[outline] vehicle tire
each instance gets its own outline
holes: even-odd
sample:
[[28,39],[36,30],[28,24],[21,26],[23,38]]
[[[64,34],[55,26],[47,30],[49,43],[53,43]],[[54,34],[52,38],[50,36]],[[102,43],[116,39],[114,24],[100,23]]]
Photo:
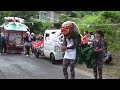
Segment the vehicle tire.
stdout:
[[36,53],[36,48],[34,51],[34,56]]
[[43,51],[40,53],[42,57],[43,55],[44,57],[44,52]]
[[36,49],[35,53],[35,57],[38,58],[39,58],[39,54]]
[[51,53],[50,56],[50,58],[52,62],[52,64],[56,64],[55,57],[53,53]]

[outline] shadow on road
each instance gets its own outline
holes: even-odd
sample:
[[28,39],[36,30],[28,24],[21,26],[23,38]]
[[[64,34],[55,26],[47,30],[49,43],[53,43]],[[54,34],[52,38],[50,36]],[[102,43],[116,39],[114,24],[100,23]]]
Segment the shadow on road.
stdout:
[[[43,56],[41,57],[39,57],[39,59],[43,59],[47,61],[48,62],[52,63],[52,61],[50,59]],[[55,66],[56,65],[62,65],[62,62],[64,61],[60,60],[56,60]]]

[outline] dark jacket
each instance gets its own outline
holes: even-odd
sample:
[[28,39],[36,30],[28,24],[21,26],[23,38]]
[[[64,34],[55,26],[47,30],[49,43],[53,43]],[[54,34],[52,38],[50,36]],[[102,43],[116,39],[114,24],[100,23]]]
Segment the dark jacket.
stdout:
[[24,39],[24,45],[27,46],[31,46],[31,38],[30,41],[28,36],[27,35]]
[[0,40],[2,45],[3,43],[4,45],[8,43],[8,37],[4,36],[1,36]]
[[96,52],[97,56],[96,58],[98,59],[102,59],[103,57],[103,56],[105,49],[105,45],[104,40],[100,39],[97,43],[96,39],[94,42],[93,40],[93,47],[94,49],[98,48],[98,50],[100,51]]
[[28,36],[27,36],[25,37],[24,38],[24,42],[31,42],[31,39],[30,41]]
[[31,41],[36,41],[36,37],[34,36],[35,37],[31,38]]

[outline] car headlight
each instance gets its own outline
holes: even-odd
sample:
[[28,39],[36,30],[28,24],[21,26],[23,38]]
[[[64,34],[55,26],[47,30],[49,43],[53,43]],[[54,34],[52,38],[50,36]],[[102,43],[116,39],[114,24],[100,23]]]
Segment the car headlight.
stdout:
[[56,52],[60,52],[61,50],[59,46],[54,46],[54,51]]

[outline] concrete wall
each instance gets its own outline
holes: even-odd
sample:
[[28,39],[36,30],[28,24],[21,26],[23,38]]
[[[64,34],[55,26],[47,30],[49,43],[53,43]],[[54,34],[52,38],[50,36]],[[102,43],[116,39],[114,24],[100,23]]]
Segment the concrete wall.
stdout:
[[[39,19],[33,18],[34,19],[39,20],[43,20],[54,21],[52,22],[56,23],[58,22],[58,18],[59,14],[57,12],[53,11],[38,11],[38,15],[36,16],[39,16]],[[46,18],[44,18],[44,13],[48,13],[47,14]],[[41,13],[42,13],[42,14],[41,15]]]

